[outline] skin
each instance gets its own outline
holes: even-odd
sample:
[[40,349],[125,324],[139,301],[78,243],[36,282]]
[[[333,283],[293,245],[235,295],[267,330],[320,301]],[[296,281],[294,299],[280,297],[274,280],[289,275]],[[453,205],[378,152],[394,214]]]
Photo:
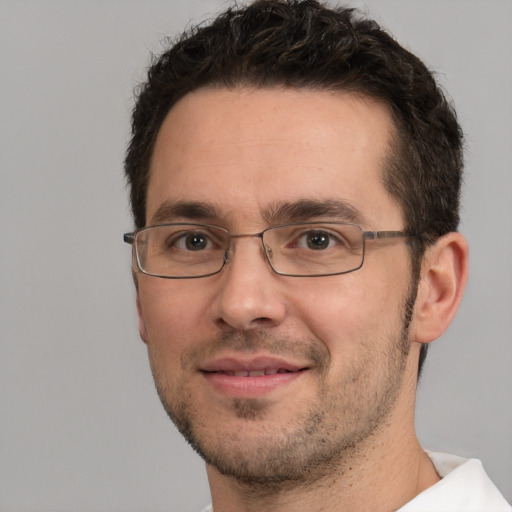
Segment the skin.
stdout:
[[[332,510],[344,506],[351,510],[395,510],[438,480],[438,475],[417,441],[414,429],[414,409],[419,348],[442,334],[458,307],[467,274],[467,247],[462,236],[452,232],[427,251],[417,289],[411,281],[410,255],[403,239],[369,242],[363,267],[354,273],[329,277],[297,278],[276,275],[265,260],[258,238],[236,238],[228,265],[217,275],[198,279],[168,280],[138,274],[137,302],[141,337],[147,345],[152,369],[160,398],[174,422],[206,460],[215,512],[262,510]],[[167,222],[199,222],[217,225],[236,233],[256,233],[276,223],[303,220],[288,216],[270,219],[277,203],[343,201],[366,230],[402,230],[404,225],[400,206],[382,185],[382,171],[393,127],[387,107],[369,99],[349,94],[283,89],[217,89],[192,92],[171,109],[160,130],[153,154],[147,200],[148,225]],[[232,368],[249,370],[286,366],[290,371],[284,375],[239,377],[215,371]],[[405,321],[406,304],[417,296],[412,321]],[[307,220],[353,220],[327,213]],[[190,208],[191,203],[211,206],[207,209]],[[171,207],[177,203],[189,205],[188,209]]]

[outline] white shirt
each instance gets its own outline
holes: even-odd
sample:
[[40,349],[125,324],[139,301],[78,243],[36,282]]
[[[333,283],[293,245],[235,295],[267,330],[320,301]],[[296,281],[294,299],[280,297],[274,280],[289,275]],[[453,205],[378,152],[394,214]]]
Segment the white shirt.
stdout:
[[[480,461],[476,459],[466,459],[454,455],[432,452],[427,452],[441,478],[439,482],[422,492],[396,512],[512,512],[512,508],[506,501],[486,474]],[[205,508],[202,512],[214,512],[211,505]]]
[[511,512],[512,508],[497,489],[486,474],[480,461],[476,459],[468,459],[443,453],[427,452],[441,478],[439,482],[422,492],[396,512]]

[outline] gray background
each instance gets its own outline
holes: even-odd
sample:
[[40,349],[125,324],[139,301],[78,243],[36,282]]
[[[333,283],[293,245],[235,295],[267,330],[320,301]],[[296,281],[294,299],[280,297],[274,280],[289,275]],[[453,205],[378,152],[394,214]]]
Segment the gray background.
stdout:
[[[0,508],[1,512],[62,511],[145,511],[196,512],[210,500],[202,464],[172,427],[156,398],[143,344],[138,340],[128,250],[120,234],[131,227],[122,173],[122,160],[128,133],[133,86],[142,79],[150,50],[160,52],[160,40],[194,20],[198,22],[228,4],[218,1],[0,0],[0,210]],[[471,249],[471,280],[460,313],[444,337],[433,345],[419,395],[417,420],[420,437],[426,447],[479,457],[508,500],[512,500],[512,425],[510,364],[512,360],[512,223],[510,191],[512,187],[512,1],[437,0],[411,1],[373,0],[362,4],[406,45],[426,60],[454,99],[467,136],[467,172],[461,230],[467,235]]]

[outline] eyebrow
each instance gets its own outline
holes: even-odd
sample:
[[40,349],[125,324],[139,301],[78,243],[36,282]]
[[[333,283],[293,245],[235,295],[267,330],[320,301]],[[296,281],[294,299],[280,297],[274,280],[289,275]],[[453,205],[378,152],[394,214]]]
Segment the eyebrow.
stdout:
[[201,221],[219,218],[219,211],[213,203],[188,201],[173,201],[169,200],[163,202],[158,208],[151,219],[151,224],[154,225],[160,224],[168,222],[173,222],[179,219]]
[[271,225],[298,222],[302,222],[322,217],[327,217],[332,220],[359,224],[368,225],[368,221],[361,211],[346,201],[339,199],[324,199],[320,200],[306,199],[290,202],[278,202],[272,204],[262,212],[264,219]]
[[[368,225],[368,221],[361,211],[343,199],[300,199],[296,201],[274,202],[262,210],[261,214],[264,220],[271,226],[289,223],[302,222],[320,218],[327,218],[331,220],[359,224],[363,226]],[[183,220],[188,221],[214,222],[223,217],[218,207],[211,202],[179,201],[166,200],[162,203],[151,218],[151,225],[155,225]]]

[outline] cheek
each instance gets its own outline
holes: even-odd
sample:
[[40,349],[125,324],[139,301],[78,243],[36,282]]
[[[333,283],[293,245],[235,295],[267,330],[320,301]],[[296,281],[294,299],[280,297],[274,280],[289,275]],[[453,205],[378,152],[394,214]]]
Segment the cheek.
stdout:
[[153,279],[154,282],[139,283],[139,299],[147,335],[146,341],[152,362],[160,360],[164,361],[168,364],[178,364],[182,353],[190,346],[192,338],[204,337],[205,313],[202,303],[200,289],[192,290],[190,286],[186,287],[179,282],[161,280],[157,281]]
[[400,328],[404,289],[403,282],[392,282],[388,279],[374,280],[371,286],[362,283],[361,275],[354,273],[326,279],[333,279],[322,283],[320,277],[318,284],[296,295],[301,298],[295,302],[295,313],[300,322],[305,325],[314,337],[322,341],[327,347],[333,359],[340,354],[344,357],[358,350],[362,343],[377,343]]

